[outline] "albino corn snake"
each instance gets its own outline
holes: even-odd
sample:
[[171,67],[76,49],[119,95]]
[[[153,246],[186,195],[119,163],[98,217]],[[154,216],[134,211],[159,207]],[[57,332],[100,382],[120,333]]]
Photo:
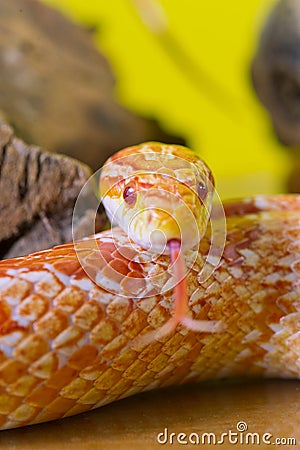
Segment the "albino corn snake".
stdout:
[[[184,313],[204,327],[207,323],[222,324],[219,330],[189,330],[189,321],[173,323],[166,333],[159,334],[160,328],[179,312],[173,311],[173,295],[172,272],[168,272],[169,256],[167,250],[158,257],[147,260],[147,251],[137,243],[130,241],[128,233],[118,228],[102,232],[95,238],[100,252],[100,258],[92,252],[87,238],[79,245],[80,263],[73,243],[64,245],[23,257],[1,261],[0,266],[0,427],[4,429],[60,418],[89,410],[135,393],[160,387],[209,379],[236,376],[270,376],[300,378],[300,195],[280,195],[276,196],[259,196],[238,201],[224,202],[227,226],[225,247],[217,265],[204,282],[198,278],[209,250],[211,237],[209,226],[205,231],[209,207],[201,211],[204,220],[199,229],[199,248],[186,276],[188,310]],[[158,151],[163,145],[151,143],[132,148],[126,152]],[[202,183],[212,179],[207,168],[200,185],[203,196],[200,203],[205,203],[211,192]],[[87,269],[95,280],[100,272],[103,279],[112,281],[107,291],[93,281],[83,269]],[[190,184],[186,202],[194,201],[193,188]],[[169,186],[174,175],[162,173]],[[165,147],[171,152],[184,151],[174,146]],[[161,177],[154,166],[155,182]],[[149,280],[154,276],[155,283],[149,289]],[[177,196],[177,187],[171,194]],[[129,189],[129,198],[134,192]],[[151,336],[144,340],[140,336]]]

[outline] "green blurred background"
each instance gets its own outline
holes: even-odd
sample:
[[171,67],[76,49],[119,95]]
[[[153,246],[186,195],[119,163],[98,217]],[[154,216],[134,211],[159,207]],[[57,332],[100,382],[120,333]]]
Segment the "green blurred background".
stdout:
[[43,0],[47,4],[58,8],[74,21],[94,30],[96,44],[108,58],[116,78],[115,95],[124,105],[139,114],[157,118],[166,130],[186,139],[188,145],[200,154],[210,166],[215,176],[218,191],[223,198],[265,193],[275,193],[284,191],[285,178],[290,166],[288,154],[275,139],[268,117],[256,98],[251,84],[250,65],[264,21],[275,0],[252,0],[244,3],[239,0],[217,0],[212,2],[192,0],[90,0],[86,2],[79,0]]

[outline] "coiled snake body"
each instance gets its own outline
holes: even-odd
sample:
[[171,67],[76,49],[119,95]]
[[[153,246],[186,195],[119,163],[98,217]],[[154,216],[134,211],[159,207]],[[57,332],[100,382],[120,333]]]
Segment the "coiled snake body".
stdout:
[[[193,260],[189,265],[189,248],[185,249],[188,269],[184,287],[175,293],[180,304],[180,296],[187,288],[188,311],[183,312],[187,320],[182,322],[178,305],[174,308],[173,290],[168,244],[155,259],[150,249],[143,248],[143,226],[135,243],[127,230],[116,228],[101,233],[94,239],[83,239],[78,248],[72,243],[27,256],[0,262],[0,428],[5,429],[61,418],[89,410],[135,393],[160,387],[209,379],[244,375],[300,378],[300,196],[260,196],[224,204],[227,226],[225,247],[218,264],[204,281],[199,274],[206,261],[212,238],[207,222],[209,209],[205,203],[211,192],[203,185],[211,178],[208,169],[203,164],[204,178],[199,182],[202,194],[200,206],[195,205],[193,185],[186,185],[190,194],[184,198],[196,219],[198,212],[205,218],[199,226],[199,246]],[[175,147],[146,144],[117,155],[113,161],[134,151],[141,154],[145,149],[154,155],[164,147],[169,155],[180,150]],[[129,208],[138,201],[131,187],[117,182],[117,189],[122,188],[123,199]],[[152,233],[157,225],[153,211],[145,226]],[[173,173],[161,174],[170,186]],[[107,199],[120,199],[116,193],[109,191]],[[205,324],[222,324],[216,332]],[[173,242],[168,222],[167,241]],[[160,171],[154,166],[155,184]],[[152,245],[161,244],[156,234]],[[173,325],[160,333],[166,323]],[[139,225],[135,222],[131,230],[138,230]],[[179,192],[177,188],[171,192],[177,197]],[[122,208],[120,217],[127,217]],[[88,244],[93,241],[97,249]],[[135,173],[136,187],[139,181]]]

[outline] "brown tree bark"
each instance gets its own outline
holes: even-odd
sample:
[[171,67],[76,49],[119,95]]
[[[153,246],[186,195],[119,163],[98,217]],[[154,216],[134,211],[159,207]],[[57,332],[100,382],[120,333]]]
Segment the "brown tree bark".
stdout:
[[[4,120],[0,120],[0,258],[19,256],[67,242],[72,240],[72,217],[74,205],[77,197],[83,186],[91,174],[91,170],[85,165],[75,160],[65,156],[46,152],[35,146],[29,146],[16,137],[12,129]],[[97,220],[97,230],[102,229],[106,221],[106,217],[102,208],[99,212]],[[84,216],[78,226],[84,227]]]

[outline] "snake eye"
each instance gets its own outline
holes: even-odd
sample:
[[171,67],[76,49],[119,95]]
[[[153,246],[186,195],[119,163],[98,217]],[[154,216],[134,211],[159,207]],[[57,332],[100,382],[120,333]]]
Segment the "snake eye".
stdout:
[[128,186],[124,189],[123,194],[123,198],[126,203],[130,206],[134,206],[134,205],[136,202],[136,195],[135,188],[132,186]]
[[203,203],[206,199],[208,194],[208,190],[206,185],[202,182],[199,182],[197,185],[197,190],[198,196]]

